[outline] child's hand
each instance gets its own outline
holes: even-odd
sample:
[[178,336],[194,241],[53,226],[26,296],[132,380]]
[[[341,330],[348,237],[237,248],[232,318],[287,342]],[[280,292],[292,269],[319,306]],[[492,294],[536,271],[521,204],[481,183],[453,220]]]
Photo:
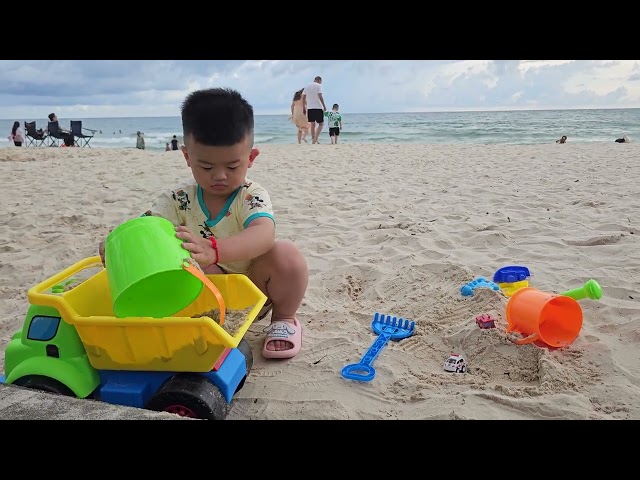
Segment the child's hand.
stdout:
[[211,244],[210,240],[204,238],[198,235],[194,235],[187,227],[182,225],[176,227],[176,237],[181,239],[183,242],[182,246],[191,253],[191,257],[199,263],[204,268],[210,266],[218,261],[217,255]]

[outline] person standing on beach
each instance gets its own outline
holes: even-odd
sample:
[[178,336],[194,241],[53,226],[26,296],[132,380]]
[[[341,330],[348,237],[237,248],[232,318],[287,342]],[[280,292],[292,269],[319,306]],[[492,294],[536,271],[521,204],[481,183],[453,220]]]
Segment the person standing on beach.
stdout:
[[302,98],[302,94],[304,89],[300,89],[294,93],[294,94],[291,106],[291,115],[290,119],[297,128],[297,136],[298,144],[300,144],[303,139],[306,144],[307,142],[306,137],[308,134],[310,126],[307,116],[304,112],[304,107]]
[[324,117],[324,113],[327,109],[323,98],[322,89],[322,79],[320,76],[316,76],[313,82],[306,86],[303,90],[302,96],[303,102],[303,112],[307,114],[307,118],[310,124],[312,139],[313,144],[319,143],[318,139],[323,127]]
[[143,135],[140,131],[137,131],[137,135],[136,146],[137,149],[141,149],[144,150],[145,148],[145,141]]
[[21,147],[24,140],[24,135],[23,131],[20,126],[20,121],[15,121],[12,128],[11,133],[8,137],[10,141],[13,141],[16,147]]
[[171,141],[171,144],[172,150],[179,150],[178,142],[177,137],[176,135],[173,135],[173,137]]
[[342,117],[338,110],[339,110],[339,105],[336,103],[334,103],[331,112],[325,112],[324,115],[327,116],[329,125],[329,132],[331,144],[338,144],[338,137],[342,128]]

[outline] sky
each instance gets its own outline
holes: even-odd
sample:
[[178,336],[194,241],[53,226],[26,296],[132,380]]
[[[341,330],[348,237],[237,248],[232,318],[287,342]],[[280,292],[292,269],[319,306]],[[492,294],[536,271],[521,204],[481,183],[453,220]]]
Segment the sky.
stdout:
[[0,60],[0,119],[25,120],[44,118],[53,111],[61,118],[80,118],[180,116],[181,101],[192,90],[217,86],[235,88],[253,105],[255,115],[289,114],[293,94],[319,75],[323,78],[322,88],[327,108],[338,102],[341,113],[368,113],[517,110],[595,108],[640,108],[640,60],[284,60]]

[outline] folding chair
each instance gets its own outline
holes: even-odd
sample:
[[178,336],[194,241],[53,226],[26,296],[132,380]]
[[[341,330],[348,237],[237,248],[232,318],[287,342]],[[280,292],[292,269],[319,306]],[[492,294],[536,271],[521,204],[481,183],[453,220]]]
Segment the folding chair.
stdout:
[[25,137],[28,142],[26,146],[42,146],[45,144],[45,140],[49,137],[45,134],[37,131],[35,121],[29,122],[25,122]]
[[70,120],[71,131],[75,138],[75,145],[79,147],[83,147],[87,146],[90,147],[89,143],[93,136],[91,135],[83,134],[82,130],[84,129],[89,131],[95,134],[95,130],[93,130],[82,127],[82,121],[76,121]]
[[64,141],[68,134],[63,134],[60,130],[59,126],[58,121],[53,122],[49,121],[48,124],[48,134],[51,141],[49,146],[53,146],[58,147],[59,145],[59,139]]

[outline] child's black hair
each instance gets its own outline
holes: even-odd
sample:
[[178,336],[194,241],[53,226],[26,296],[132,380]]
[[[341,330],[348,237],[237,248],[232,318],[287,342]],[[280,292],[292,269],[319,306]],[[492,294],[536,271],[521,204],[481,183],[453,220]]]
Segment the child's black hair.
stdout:
[[251,143],[253,147],[254,119],[252,106],[235,90],[228,88],[211,88],[192,92],[185,99],[182,105],[181,112],[184,138],[190,135],[199,143],[210,146],[231,146],[240,142],[247,136],[251,136]]

